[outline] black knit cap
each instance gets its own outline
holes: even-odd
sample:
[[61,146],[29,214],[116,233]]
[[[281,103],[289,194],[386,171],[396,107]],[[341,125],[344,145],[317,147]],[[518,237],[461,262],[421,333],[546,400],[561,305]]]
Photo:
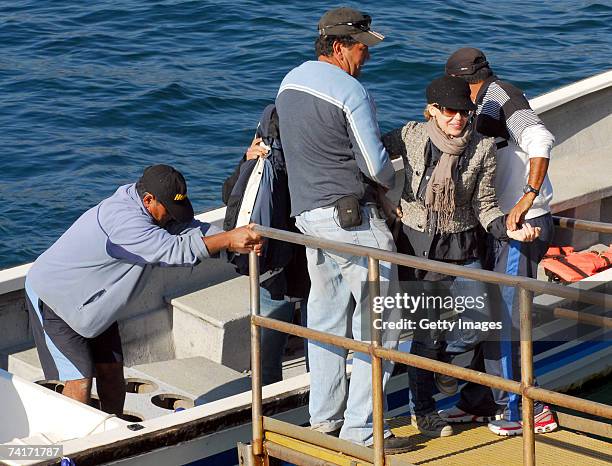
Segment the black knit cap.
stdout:
[[477,108],[470,98],[470,87],[466,81],[458,77],[444,75],[433,80],[426,89],[427,102],[430,104],[437,104],[442,107],[446,107],[458,110],[465,110],[472,111]]
[[456,50],[448,59],[446,65],[445,70],[448,75],[459,76],[467,76],[472,75],[481,69],[489,66],[489,64],[484,53],[479,49],[468,47],[467,47]]
[[187,196],[187,184],[182,174],[171,166],[160,164],[147,167],[139,181],[146,192],[154,195],[157,200],[163,204],[172,218],[179,222],[184,223],[190,221],[194,218],[194,211],[191,203]]

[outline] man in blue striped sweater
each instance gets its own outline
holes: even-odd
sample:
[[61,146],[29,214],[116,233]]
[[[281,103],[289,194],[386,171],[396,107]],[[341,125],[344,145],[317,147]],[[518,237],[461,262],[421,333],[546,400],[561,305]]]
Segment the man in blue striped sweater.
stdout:
[[[370,29],[371,18],[351,8],[339,8],[326,12],[319,22],[319,37],[315,44],[318,60],[306,62],[289,72],[282,82],[276,100],[287,168],[292,212],[298,227],[304,234],[394,251],[393,239],[376,206],[376,191],[390,189],[395,179],[394,169],[382,144],[372,99],[356,78],[369,57],[369,48],[383,40],[383,36]],[[347,351],[330,345],[312,341],[308,345],[311,379],[309,410],[311,427],[323,433],[338,433],[341,438],[365,445],[372,445],[372,389],[370,360],[367,355],[354,353],[350,388],[345,376]],[[366,330],[368,322],[367,258],[307,248],[308,269],[312,284],[308,302],[308,327],[342,336],[352,336],[357,340],[367,340]],[[397,284],[397,267],[391,263],[380,262],[381,294],[388,295]],[[385,453],[399,453],[410,449],[408,439],[395,438],[388,429],[385,434]],[[396,347],[398,333],[383,333],[383,343],[388,347]],[[393,365],[386,362],[383,383],[389,379]]]
[[[492,248],[495,254],[495,271],[513,275],[536,278],[538,264],[548,249],[553,236],[553,225],[550,208],[553,192],[547,173],[554,138],[530,106],[522,91],[494,75],[483,52],[474,48],[461,48],[450,56],[446,64],[446,73],[466,80],[470,86],[472,99],[477,105],[475,127],[481,134],[496,138],[497,150],[496,193],[500,207],[507,216],[506,226],[511,232],[521,227],[523,221],[541,229],[539,239],[529,243],[493,241]],[[450,422],[489,422],[490,430],[499,435],[518,435],[523,432],[520,414],[520,395],[494,390],[482,386],[470,383],[463,388],[459,402],[451,409],[440,412],[441,417]],[[502,286],[501,295],[503,331],[496,340],[484,342],[478,350],[472,363],[473,368],[510,379],[520,380],[518,324],[519,320],[517,288]],[[549,432],[558,428],[553,415],[548,407],[535,402],[535,433]],[[438,377],[444,386],[444,377]]]

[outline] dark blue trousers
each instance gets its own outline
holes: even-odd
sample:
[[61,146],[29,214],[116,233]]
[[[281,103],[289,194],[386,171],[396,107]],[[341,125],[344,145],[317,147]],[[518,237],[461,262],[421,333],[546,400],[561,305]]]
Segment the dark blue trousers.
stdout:
[[[500,291],[500,305],[494,317],[502,321],[502,329],[498,335],[479,344],[474,353],[470,368],[520,382],[520,345],[518,291],[515,287],[501,286]],[[530,225],[541,228],[541,236],[532,243],[523,243],[512,240],[508,242],[501,242],[491,238],[495,259],[494,270],[504,274],[536,278],[538,264],[545,254],[552,240],[554,228],[551,213],[527,220]],[[520,419],[520,395],[495,389],[469,382],[462,389],[457,407],[469,413],[480,415],[490,415],[503,411],[507,420],[515,421]],[[536,401],[535,408],[536,414],[542,410],[542,405]]]

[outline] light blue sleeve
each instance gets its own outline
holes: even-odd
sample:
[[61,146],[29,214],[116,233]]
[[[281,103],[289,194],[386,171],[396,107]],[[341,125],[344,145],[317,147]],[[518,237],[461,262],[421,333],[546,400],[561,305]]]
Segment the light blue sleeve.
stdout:
[[200,228],[187,229],[184,233],[175,235],[152,223],[144,216],[126,216],[126,218],[114,219],[112,227],[105,229],[108,237],[106,248],[108,254],[112,257],[139,264],[155,264],[169,266],[185,266],[196,265],[199,261],[211,257],[202,239],[204,234]]
[[[171,234],[185,234],[194,229],[199,229],[202,236],[205,237],[214,235],[225,232],[221,228],[209,223],[202,222],[194,218],[191,222],[180,224],[178,223],[166,228]],[[210,255],[210,257],[228,261],[229,259],[228,253],[226,249],[222,249],[217,253]]]
[[389,189],[393,188],[395,177],[394,169],[387,152],[382,143],[380,131],[376,118],[376,111],[372,100],[366,92],[356,99],[351,97],[345,111],[349,125],[349,136],[353,145],[353,150],[358,165],[363,174],[374,181]]

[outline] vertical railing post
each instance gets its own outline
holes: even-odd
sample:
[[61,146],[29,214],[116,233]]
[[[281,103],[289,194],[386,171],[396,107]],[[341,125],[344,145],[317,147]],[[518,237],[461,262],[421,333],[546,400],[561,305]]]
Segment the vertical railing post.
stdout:
[[[252,449],[254,457],[263,455],[263,430],[262,405],[261,354],[260,327],[251,320],[251,366],[252,388]],[[259,259],[255,252],[251,251],[249,255],[250,302],[250,310],[251,316],[257,316],[260,312]]]
[[[522,389],[533,386],[534,381],[533,364],[532,314],[533,292],[519,287],[520,336],[521,376]],[[535,466],[535,443],[534,420],[534,400],[522,393],[522,417],[523,439],[523,465],[528,466]]]
[[[381,358],[371,353],[372,380],[373,416],[374,466],[384,466],[385,462],[384,449],[384,419],[383,386],[382,382],[383,374]],[[368,256],[369,311],[370,319],[371,347],[379,347],[381,344],[381,331],[375,327],[374,323],[379,314],[374,313],[374,298],[380,295],[380,280],[379,261]]]

